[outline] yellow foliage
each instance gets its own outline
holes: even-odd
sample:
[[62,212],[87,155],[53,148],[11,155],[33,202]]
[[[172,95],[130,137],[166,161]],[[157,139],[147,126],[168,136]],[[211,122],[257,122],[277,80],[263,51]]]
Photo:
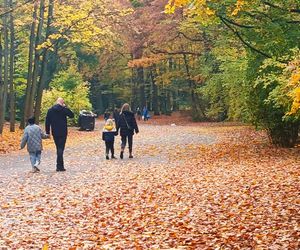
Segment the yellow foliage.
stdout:
[[236,7],[232,13],[233,16],[237,15],[242,8],[245,3],[245,1],[243,0],[237,0]]
[[287,69],[291,71],[291,75],[289,81],[289,87],[291,87],[292,91],[291,89],[290,95],[293,99],[293,101],[291,109],[289,113],[287,114],[291,115],[296,114],[300,109],[300,59],[298,58],[297,58],[291,62],[288,67],[289,68]]
[[[171,14],[175,12],[176,8],[179,8],[186,7],[187,11],[187,13],[192,14],[193,16],[197,15],[196,16],[204,18],[204,19],[211,16],[214,16],[216,12],[212,9],[209,7],[209,3],[216,3],[221,1],[211,0],[169,0],[167,5],[165,7],[165,12],[169,14]],[[232,12],[231,11],[231,15],[237,15],[240,11],[247,1],[243,0],[237,0],[235,4],[232,8],[228,8],[230,9],[234,8]]]
[[170,14],[173,13],[174,13],[175,9],[179,7],[183,7],[185,5],[189,3],[189,0],[169,0],[168,4],[165,7],[165,12]]
[[291,76],[290,83],[294,87],[291,94],[293,98],[293,102],[290,113],[288,114],[293,114],[297,113],[300,109],[300,73],[297,72]]
[[293,74],[292,75],[290,80],[290,84],[292,85],[296,85],[300,83],[300,70],[298,71]]
[[58,39],[63,38],[73,43],[82,43],[93,52],[101,48],[112,49],[113,47],[113,43],[116,39],[116,35],[112,30],[112,24],[120,18],[131,13],[129,9],[122,9],[120,10],[108,1],[100,0],[89,1],[81,0],[77,0],[68,4],[60,4],[55,7],[55,18],[53,25],[56,31],[48,37],[45,42],[38,46],[38,49],[48,48],[51,49],[53,45]]
[[155,78],[156,85],[167,85],[171,84],[173,80],[178,79],[186,78],[186,74],[180,71],[174,71],[162,73],[159,72],[159,70],[158,68],[156,73],[159,75]]

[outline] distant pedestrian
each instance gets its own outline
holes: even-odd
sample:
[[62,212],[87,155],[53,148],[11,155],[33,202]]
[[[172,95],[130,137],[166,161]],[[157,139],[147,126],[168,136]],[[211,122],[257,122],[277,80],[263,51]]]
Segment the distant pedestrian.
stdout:
[[57,100],[57,104],[50,108],[47,113],[45,126],[46,128],[46,133],[50,135],[50,126],[52,134],[56,147],[57,152],[56,171],[65,171],[64,164],[63,155],[67,138],[68,131],[67,126],[67,117],[72,118],[74,117],[74,113],[68,108],[64,102],[63,98],[58,98]]
[[103,128],[102,136],[102,140],[106,141],[105,142],[106,150],[106,159],[109,160],[109,150],[111,153],[111,159],[116,159],[116,157],[114,155],[114,143],[115,137],[117,134],[117,132],[115,124],[113,120],[111,119],[107,119]]
[[146,121],[148,120],[150,116],[149,115],[148,108],[145,106],[143,109],[143,120]]
[[142,115],[141,111],[139,107],[137,107],[136,111],[137,119],[140,120],[141,120]]
[[115,108],[113,114],[113,118],[115,122],[115,123],[117,127],[117,123],[119,119],[120,111],[118,108]]
[[106,110],[104,113],[104,119],[105,121],[110,118],[110,114],[109,110]]
[[135,131],[136,135],[139,131],[134,114],[131,110],[129,105],[130,104],[126,103],[122,106],[121,110],[117,125],[117,133],[120,129],[121,141],[122,141],[121,146],[120,158],[123,159],[124,154],[124,150],[126,146],[128,139],[129,151],[129,158],[133,158],[132,152],[133,146],[133,136]]
[[27,150],[29,153],[31,163],[32,167],[33,173],[38,172],[40,171],[38,167],[36,166],[40,165],[41,160],[42,144],[42,139],[50,138],[49,137],[49,136],[45,134],[39,126],[35,124],[35,119],[36,118],[32,117],[28,119],[28,126],[25,128],[23,136],[21,142],[20,148],[23,149],[27,143]]

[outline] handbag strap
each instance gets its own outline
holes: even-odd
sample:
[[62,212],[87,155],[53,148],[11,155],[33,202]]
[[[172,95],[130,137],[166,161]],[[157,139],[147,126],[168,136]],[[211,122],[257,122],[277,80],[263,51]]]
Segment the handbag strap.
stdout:
[[126,119],[125,115],[123,114],[122,114],[126,124],[128,130],[129,128],[130,130],[130,128]]

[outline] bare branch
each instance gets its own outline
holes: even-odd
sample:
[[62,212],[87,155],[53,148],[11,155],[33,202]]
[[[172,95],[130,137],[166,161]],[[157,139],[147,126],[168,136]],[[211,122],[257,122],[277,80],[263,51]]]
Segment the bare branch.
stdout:
[[194,38],[190,37],[183,32],[181,31],[180,31],[177,33],[183,36],[183,37],[190,41],[195,42],[202,42],[205,40],[202,38]]
[[[272,58],[272,56],[267,53],[256,48],[250,43],[246,41],[245,40],[238,31],[237,31],[232,27],[230,25],[223,17],[219,16],[219,17],[225,26],[229,28],[239,39],[244,45],[257,53],[267,58]],[[286,63],[285,61],[278,60],[279,62]]]
[[300,14],[300,9],[294,9],[296,8],[290,9],[286,9],[278,5],[276,5],[272,3],[266,1],[262,1],[264,4],[270,7],[274,8],[279,9],[286,12],[296,13]]
[[34,0],[27,0],[23,3],[18,5],[13,8],[11,8],[6,11],[2,13],[0,13],[0,17],[1,17],[10,13],[21,7],[25,6],[27,4],[36,1]]
[[161,54],[176,55],[195,55],[199,56],[203,55],[201,53],[197,53],[189,51],[171,51],[156,49],[151,49],[151,52],[155,54]]
[[229,23],[235,26],[242,28],[246,28],[248,29],[255,28],[255,26],[250,25],[246,25],[237,23],[232,20],[229,19],[223,16],[221,17]]

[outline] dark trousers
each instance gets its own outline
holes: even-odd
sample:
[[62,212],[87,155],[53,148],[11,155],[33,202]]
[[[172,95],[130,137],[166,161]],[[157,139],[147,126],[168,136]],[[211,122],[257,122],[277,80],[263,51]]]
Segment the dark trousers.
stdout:
[[65,147],[65,143],[66,143],[67,136],[57,136],[59,137],[54,137],[53,136],[56,147],[57,155],[57,162],[56,166],[57,170],[65,169],[64,168],[64,164],[63,155]]
[[109,151],[111,151],[111,155],[114,156],[114,141],[105,141],[106,151],[106,155],[110,154],[109,153]]
[[124,149],[125,149],[127,141],[128,139],[129,151],[131,154],[132,152],[133,140],[133,136],[132,134],[130,135],[122,135],[121,138],[121,148]]

